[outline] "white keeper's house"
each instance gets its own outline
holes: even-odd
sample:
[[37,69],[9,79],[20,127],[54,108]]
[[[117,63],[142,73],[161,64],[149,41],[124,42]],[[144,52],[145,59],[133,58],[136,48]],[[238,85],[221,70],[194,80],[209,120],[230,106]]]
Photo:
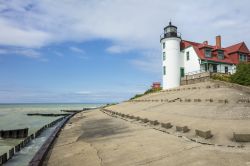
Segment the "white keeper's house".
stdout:
[[169,25],[164,28],[164,32],[161,36],[160,40],[162,48],[162,54],[163,76],[163,89],[167,89],[176,87],[180,86],[180,79],[186,75],[189,75],[193,73],[210,71],[209,72],[227,73],[231,74],[235,73],[236,69],[236,65],[241,62],[248,62],[250,59],[250,54],[249,50],[244,42],[239,43],[228,47],[221,47],[221,36],[216,36],[216,45],[209,45],[207,41],[205,41],[202,43],[193,42],[181,39],[181,37],[177,31],[177,27],[171,24],[170,21]]

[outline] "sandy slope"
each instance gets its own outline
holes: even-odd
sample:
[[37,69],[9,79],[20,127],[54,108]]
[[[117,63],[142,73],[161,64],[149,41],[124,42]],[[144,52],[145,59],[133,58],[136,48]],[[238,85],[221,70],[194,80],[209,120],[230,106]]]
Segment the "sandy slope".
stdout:
[[58,139],[53,149],[47,165],[54,166],[66,166],[73,165],[96,166],[100,165],[107,166],[121,166],[148,165],[161,166],[188,165],[192,166],[196,165],[221,166],[237,166],[250,165],[250,153],[249,149],[217,147],[203,145],[196,143],[168,134],[153,129],[149,126],[144,126],[140,124],[109,116],[97,110],[86,113],[82,113],[72,119],[71,124],[67,124]]
[[[181,87],[182,88],[190,88],[185,90],[166,92],[162,92],[148,95],[131,102],[124,102],[120,104],[109,107],[107,109],[162,122],[170,122],[174,125],[187,126],[191,129],[188,133],[180,133],[176,132],[174,127],[166,130],[169,134],[157,130],[160,126],[155,127],[150,125],[146,125],[133,120],[123,119],[119,117],[114,117],[97,110],[81,113],[72,118],[61,133],[55,144],[48,161],[48,165],[82,165],[93,166],[97,165],[114,166],[125,165],[129,166],[138,165],[153,165],[157,166],[166,165],[172,166],[187,165],[214,165],[237,166],[250,165],[250,143],[237,143],[231,140],[233,132],[250,133],[250,107],[249,103],[238,103],[239,99],[244,98],[250,98],[250,95],[244,92],[227,87],[222,86],[215,88],[214,83],[207,83],[198,84]],[[211,130],[213,135],[212,139],[206,140],[195,136],[194,129]],[[164,102],[165,99],[171,100],[177,98],[188,99],[192,99],[192,102]],[[190,141],[189,139],[193,139],[214,144],[210,146]],[[236,148],[227,147],[227,145],[239,146],[243,145],[245,148]],[[229,103],[220,103],[219,100],[228,100]],[[213,102],[206,102],[208,98],[213,98]],[[194,102],[193,99],[201,99],[201,102]],[[184,136],[180,139],[178,135]],[[212,88],[207,88],[208,84]],[[192,89],[195,85],[196,89]]]
[[[157,120],[164,123],[169,122],[175,125],[184,126],[186,125],[192,130],[185,135],[190,138],[197,138],[194,133],[194,129],[207,130],[211,130],[214,137],[207,141],[217,144],[227,144],[240,145],[232,141],[233,132],[240,133],[250,133],[250,103],[238,103],[238,100],[244,98],[250,99],[250,94],[238,90],[223,86],[216,88],[214,87],[218,84],[207,82],[181,87],[182,88],[191,88],[190,90],[184,90],[168,92],[163,92],[147,95],[137,99],[137,102],[126,102],[109,107],[108,109],[145,118],[153,120]],[[191,99],[191,102],[182,102],[178,101],[170,103],[168,102],[161,102],[161,100],[172,100],[177,98],[186,99]],[[219,100],[228,100],[229,103],[219,103]],[[158,102],[144,101],[139,100],[159,100]],[[201,102],[194,102],[193,99],[201,99]],[[212,98],[213,102],[206,101],[206,99]],[[205,88],[209,85],[212,88]],[[192,89],[194,87],[201,89]],[[243,145],[249,146],[248,143]]]

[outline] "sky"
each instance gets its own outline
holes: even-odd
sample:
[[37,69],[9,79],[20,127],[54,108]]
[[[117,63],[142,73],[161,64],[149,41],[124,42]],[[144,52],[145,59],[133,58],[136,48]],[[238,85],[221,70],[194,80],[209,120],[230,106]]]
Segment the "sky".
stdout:
[[209,0],[203,1],[191,0],[101,0],[0,0],[0,103],[55,103],[60,102],[87,103],[120,102],[128,99],[137,93],[141,93],[148,89],[152,83],[157,81],[161,82],[161,48],[159,40],[164,28],[170,20],[178,27],[183,39],[198,42],[207,41],[211,44],[215,44],[215,35],[222,35],[222,47],[224,47],[244,41],[250,47],[250,9],[249,11],[250,1],[246,0]]

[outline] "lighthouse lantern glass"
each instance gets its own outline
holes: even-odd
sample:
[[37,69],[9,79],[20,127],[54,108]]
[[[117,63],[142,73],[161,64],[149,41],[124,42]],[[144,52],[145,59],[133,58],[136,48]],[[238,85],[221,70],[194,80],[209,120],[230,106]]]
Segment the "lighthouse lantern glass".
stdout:
[[175,27],[170,27],[172,26],[166,28],[166,33],[175,32],[176,34],[177,30]]

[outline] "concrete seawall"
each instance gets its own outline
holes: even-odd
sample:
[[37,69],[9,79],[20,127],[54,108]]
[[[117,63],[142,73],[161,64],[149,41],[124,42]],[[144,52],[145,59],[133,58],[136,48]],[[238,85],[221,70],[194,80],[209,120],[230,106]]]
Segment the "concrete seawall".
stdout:
[[[30,143],[30,141],[38,137],[45,129],[53,126],[60,121],[61,121],[67,118],[68,117],[62,117],[60,118],[55,120],[50,123],[45,125],[35,132],[35,133],[28,136],[28,129],[23,129],[11,130],[5,131],[3,132],[6,139],[7,138],[12,138],[8,136],[11,136],[16,135],[12,133],[16,133],[17,136],[19,132],[19,136],[23,136],[26,135],[22,141],[10,149],[5,153],[1,155],[0,156],[0,165],[2,165],[12,158],[12,157],[28,144]],[[11,133],[13,134],[10,134]]]
[[49,150],[59,133],[63,127],[71,117],[72,117],[79,112],[74,112],[74,113],[64,118],[56,128],[54,131],[44,143],[41,147],[37,152],[29,163],[29,166],[41,166],[43,163]]

